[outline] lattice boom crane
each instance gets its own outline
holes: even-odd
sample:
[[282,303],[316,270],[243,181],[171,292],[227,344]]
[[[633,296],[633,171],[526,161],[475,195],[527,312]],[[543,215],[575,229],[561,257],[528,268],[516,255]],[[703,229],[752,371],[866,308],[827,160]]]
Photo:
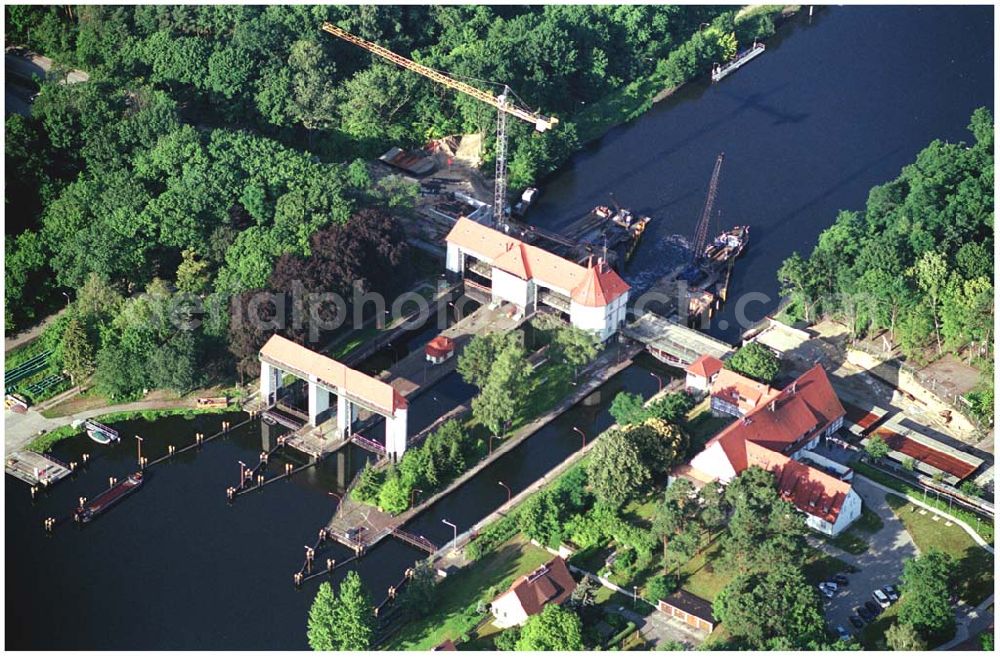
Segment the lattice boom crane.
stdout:
[[709,187],[703,212],[695,229],[694,240],[692,246],[692,262],[699,262],[703,255],[707,240],[708,228],[713,207],[716,199],[721,169],[724,159],[725,153],[720,153],[717,158],[714,168]]
[[534,125],[537,131],[544,132],[556,125],[559,120],[555,117],[547,117],[515,105],[510,99],[511,89],[505,84],[502,94],[496,96],[468,84],[454,79],[438,71],[397,54],[383,47],[352,34],[329,22],[323,22],[322,29],[326,32],[375,54],[404,68],[419,74],[445,86],[468,95],[492,106],[498,110],[496,145],[496,169],[494,211],[495,222],[503,226],[506,222],[507,157],[506,118],[508,114]]

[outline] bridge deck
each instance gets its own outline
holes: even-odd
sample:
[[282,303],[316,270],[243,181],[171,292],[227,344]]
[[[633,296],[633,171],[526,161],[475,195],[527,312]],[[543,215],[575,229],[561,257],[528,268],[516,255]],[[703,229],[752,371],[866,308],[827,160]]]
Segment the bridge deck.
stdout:
[[706,354],[721,359],[732,353],[734,349],[732,345],[716,339],[701,332],[671,321],[652,313],[647,312],[637,320],[625,326],[622,331],[628,337],[643,343],[652,351],[657,351],[670,358],[672,362],[682,366],[690,365],[701,355]]

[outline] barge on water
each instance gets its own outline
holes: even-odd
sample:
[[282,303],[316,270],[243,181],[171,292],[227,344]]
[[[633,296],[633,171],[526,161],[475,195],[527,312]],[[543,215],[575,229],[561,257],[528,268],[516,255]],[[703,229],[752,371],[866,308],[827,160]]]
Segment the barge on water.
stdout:
[[637,215],[630,210],[615,204],[615,209],[602,205],[597,206],[585,216],[565,229],[566,236],[578,243],[585,252],[579,256],[583,258],[596,252],[600,253],[609,251],[615,253],[619,271],[632,256],[647,225],[651,221],[650,217]]
[[132,474],[124,480],[113,485],[90,501],[82,498],[82,504],[75,510],[74,519],[81,523],[87,523],[126,497],[139,489],[143,483],[143,473],[139,471]]
[[717,64],[713,66],[711,76],[712,82],[718,82],[722,79],[761,54],[765,51],[765,44],[755,41],[751,47],[744,51],[738,54],[730,61],[721,65]]
[[696,276],[687,279],[690,284],[688,296],[689,300],[688,317],[694,324],[699,324],[706,312],[710,315],[726,300],[732,269],[735,261],[745,250],[749,242],[749,226],[741,225],[720,233],[711,243],[706,246],[703,253],[693,266],[697,268]]

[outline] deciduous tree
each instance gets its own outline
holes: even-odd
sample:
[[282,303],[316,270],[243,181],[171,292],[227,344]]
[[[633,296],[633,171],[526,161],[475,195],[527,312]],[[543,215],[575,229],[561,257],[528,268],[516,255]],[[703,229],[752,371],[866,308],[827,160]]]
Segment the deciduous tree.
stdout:
[[531,616],[522,628],[521,635],[516,644],[516,650],[521,651],[578,651],[583,649],[582,626],[580,619],[575,613],[556,605],[550,604],[545,606],[541,613]]

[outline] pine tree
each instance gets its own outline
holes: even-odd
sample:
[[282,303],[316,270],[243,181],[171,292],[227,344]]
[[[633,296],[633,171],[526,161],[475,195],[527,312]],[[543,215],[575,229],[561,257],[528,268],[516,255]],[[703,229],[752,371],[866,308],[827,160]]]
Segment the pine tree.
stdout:
[[62,352],[65,369],[74,385],[81,385],[94,371],[94,365],[95,357],[94,348],[90,342],[84,325],[75,314],[68,321],[63,334]]
[[309,612],[307,630],[307,637],[309,645],[314,651],[329,651],[335,649],[334,640],[334,630],[335,617],[334,612],[337,605],[337,599],[329,583],[323,582],[320,586]]
[[370,649],[374,635],[375,619],[371,599],[356,571],[350,571],[340,585],[339,594],[333,616],[333,649],[345,651],[358,651]]

